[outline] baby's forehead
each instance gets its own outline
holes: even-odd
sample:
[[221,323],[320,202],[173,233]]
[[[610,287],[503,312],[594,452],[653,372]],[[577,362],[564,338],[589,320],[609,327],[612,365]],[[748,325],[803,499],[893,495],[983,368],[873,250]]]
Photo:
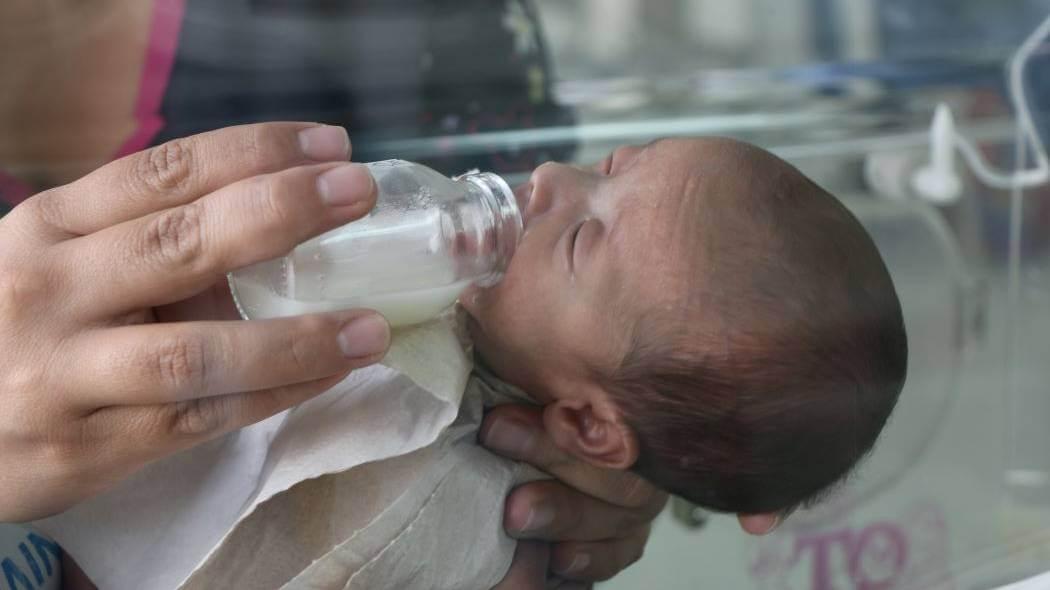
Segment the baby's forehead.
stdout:
[[708,247],[717,241],[713,234],[726,230],[726,224],[741,230],[747,225],[749,201],[757,197],[755,181],[779,174],[785,166],[779,159],[756,147],[735,140],[722,138],[675,138],[652,142],[638,157],[637,174],[631,176],[628,189],[631,194],[620,214],[616,248],[624,285],[644,306],[688,297],[712,256],[719,255]]
[[705,201],[715,193],[730,189],[724,181],[740,166],[736,163],[741,158],[734,154],[735,143],[729,144],[719,140],[678,138],[658,140],[646,146],[626,175],[625,182],[621,189],[627,192],[627,198],[618,203],[621,215],[625,216],[632,233],[645,232],[651,246],[656,247],[670,226],[698,221]]
[[670,138],[655,140],[646,147],[645,154],[655,168],[662,168],[682,174],[716,178],[726,175],[743,172],[758,174],[778,172],[787,166],[784,162],[770,153],[756,146],[730,138],[718,137],[705,137],[703,138]]
[[650,209],[659,214],[651,220],[664,225],[695,225],[727,215],[739,218],[783,187],[796,185],[800,175],[793,167],[771,153],[756,146],[728,138],[675,138],[654,141],[638,157],[638,169],[630,189],[635,195],[631,208]]

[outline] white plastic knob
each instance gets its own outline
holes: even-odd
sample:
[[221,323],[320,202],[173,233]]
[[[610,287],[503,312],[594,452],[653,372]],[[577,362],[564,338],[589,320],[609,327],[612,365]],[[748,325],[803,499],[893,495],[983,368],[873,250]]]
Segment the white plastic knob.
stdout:
[[949,204],[957,201],[962,196],[963,186],[955,167],[955,125],[950,109],[946,104],[940,103],[936,109],[930,132],[930,160],[927,165],[918,169],[912,179],[912,188],[919,197],[936,204]]

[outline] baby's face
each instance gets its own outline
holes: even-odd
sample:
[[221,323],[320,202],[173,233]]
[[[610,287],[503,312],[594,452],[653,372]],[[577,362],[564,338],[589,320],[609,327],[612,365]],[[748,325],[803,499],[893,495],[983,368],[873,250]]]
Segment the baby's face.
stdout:
[[696,231],[697,205],[710,186],[699,163],[718,150],[719,140],[664,140],[643,147],[620,147],[601,163],[588,169],[552,163],[537,167],[526,185],[518,189],[520,200],[525,200],[525,233],[503,280],[491,289],[473,289],[460,299],[471,318],[471,331],[480,355],[497,374],[544,402],[592,383],[596,370],[605,373],[616,368],[629,349],[633,326],[645,311],[674,305],[683,292],[690,257],[682,251],[682,232]]

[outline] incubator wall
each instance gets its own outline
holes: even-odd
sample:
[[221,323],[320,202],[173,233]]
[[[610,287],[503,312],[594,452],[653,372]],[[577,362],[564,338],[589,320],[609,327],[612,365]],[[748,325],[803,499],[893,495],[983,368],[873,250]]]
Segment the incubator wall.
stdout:
[[[529,143],[566,133],[578,141],[575,159],[594,162],[618,144],[644,142],[664,135],[728,135],[759,143],[788,159],[840,197],[870,230],[898,285],[910,339],[910,373],[901,401],[877,448],[846,486],[819,507],[795,514],[771,536],[759,539],[742,536],[733,520],[675,500],[657,524],[644,559],[603,588],[865,589],[990,588],[1050,569],[1050,283],[1050,187],[1042,186],[1013,193],[985,187],[961,162],[955,162],[963,189],[957,201],[932,202],[916,192],[911,178],[930,159],[929,127],[935,105],[944,102],[953,109],[962,134],[978,142],[983,157],[1000,169],[1016,168],[1016,120],[1006,92],[1005,62],[1050,10],[1047,1],[808,0],[719,2],[714,0],[537,1],[557,73],[556,95],[575,110],[579,122],[571,129],[507,131],[499,139]],[[1025,79],[1037,129],[1046,136],[1050,91],[1046,84],[1050,44],[1037,51]]]

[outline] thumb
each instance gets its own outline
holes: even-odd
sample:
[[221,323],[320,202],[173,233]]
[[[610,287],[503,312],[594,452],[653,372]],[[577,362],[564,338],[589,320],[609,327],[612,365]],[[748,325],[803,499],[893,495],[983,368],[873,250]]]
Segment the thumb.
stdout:
[[529,541],[519,541],[511,565],[502,581],[493,588],[493,590],[544,590],[546,586],[546,577],[550,551],[548,543]]
[[738,515],[738,520],[741,527],[744,531],[752,535],[764,535],[773,531],[780,523],[782,519],[782,515],[775,513],[763,513],[765,514],[743,515]]

